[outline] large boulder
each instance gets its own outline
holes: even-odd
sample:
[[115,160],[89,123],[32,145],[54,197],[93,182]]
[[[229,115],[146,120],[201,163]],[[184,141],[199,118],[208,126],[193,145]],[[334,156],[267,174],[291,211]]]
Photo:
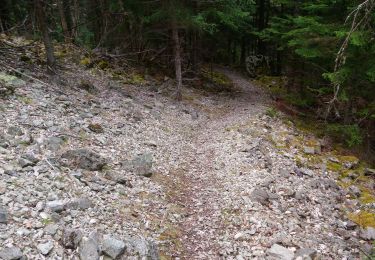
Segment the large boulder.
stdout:
[[152,177],[152,173],[153,157],[151,153],[145,153],[138,156],[137,156],[132,160],[123,162],[123,166],[124,166],[126,170],[133,172],[141,176],[148,177]]
[[131,237],[133,238],[128,238],[125,242],[126,246],[126,250],[124,254],[124,259],[135,259],[140,259],[159,260],[160,258],[157,246],[154,242],[147,239],[143,237]]
[[271,248],[267,251],[268,255],[277,259],[284,260],[290,260],[294,259],[294,255],[293,251],[289,250],[289,249],[277,244],[273,244]]
[[52,250],[53,249],[54,245],[52,241],[49,241],[45,243],[41,243],[37,245],[37,248],[39,252],[43,255],[48,255]]
[[21,259],[23,258],[23,254],[19,247],[10,247],[9,248],[5,248],[1,250],[0,251],[0,259],[5,260],[16,260]]
[[62,154],[61,158],[66,160],[66,165],[70,167],[76,167],[87,170],[94,171],[102,170],[105,165],[107,164],[107,160],[98,154],[90,150],[82,148],[83,149],[70,150]]
[[375,240],[375,228],[371,227],[366,227],[368,228],[364,228],[360,230],[360,236],[362,239],[370,241]]
[[96,241],[95,241],[91,238],[84,237],[81,241],[79,247],[79,251],[80,259],[83,260],[99,260],[100,256],[99,254],[100,252],[99,246]]
[[121,255],[125,250],[126,246],[124,242],[108,235],[104,235],[103,237],[102,246],[102,251],[107,255],[114,259],[115,259]]
[[5,224],[8,222],[8,214],[6,209],[1,207],[0,205],[0,223]]

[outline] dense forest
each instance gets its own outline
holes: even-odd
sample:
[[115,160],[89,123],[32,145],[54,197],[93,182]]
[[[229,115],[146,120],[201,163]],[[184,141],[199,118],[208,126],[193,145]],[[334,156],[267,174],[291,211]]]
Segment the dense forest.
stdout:
[[325,125],[326,131],[351,147],[364,143],[367,152],[374,151],[375,84],[374,1],[297,1],[241,0],[175,1],[171,0],[149,1],[117,0],[110,1],[94,0],[90,1],[70,0],[42,1],[19,1],[5,0],[0,8],[0,28],[3,33],[15,33],[35,39],[42,38],[47,50],[47,63],[49,71],[54,71],[55,60],[53,53],[53,45],[55,41],[75,44],[108,58],[118,57],[149,66],[155,66],[174,72],[177,81],[176,94],[179,99],[182,84],[194,78],[202,64],[213,63],[234,66],[247,71],[252,77],[271,76],[285,76],[287,80],[277,86],[269,85],[276,99],[285,101],[298,110],[300,115],[313,114]]

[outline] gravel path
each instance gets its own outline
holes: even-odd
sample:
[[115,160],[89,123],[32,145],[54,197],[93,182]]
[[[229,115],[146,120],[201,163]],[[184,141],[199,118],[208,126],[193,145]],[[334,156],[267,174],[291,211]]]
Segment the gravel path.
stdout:
[[[265,115],[270,101],[263,91],[251,83],[240,74],[224,69],[218,69],[232,80],[238,91],[233,95],[212,95],[201,100],[204,105],[202,111],[207,111],[193,128],[193,132],[184,138],[188,145],[180,148],[183,152],[179,156],[178,171],[172,173],[180,185],[170,201],[178,203],[183,209],[185,214],[178,224],[181,233],[178,237],[180,250],[171,249],[179,253],[172,255],[184,259],[290,259],[299,256],[303,259],[309,259],[319,255],[325,259],[343,259],[358,254],[358,243],[356,239],[348,239],[350,233],[345,226],[348,222],[340,222],[343,215],[337,203],[342,201],[344,193],[326,172],[325,166],[316,163],[312,170],[299,168],[300,148],[282,146],[286,142],[293,142],[299,135],[294,128],[286,125],[281,121]],[[176,129],[185,127],[176,125]]]
[[263,96],[259,90],[239,74],[228,70],[220,69],[219,71],[226,74],[230,78],[237,89],[239,89],[234,96],[226,95],[219,97],[213,97],[212,102],[207,102],[206,109],[216,112],[213,114],[208,114],[194,129],[192,135],[188,137],[188,142],[191,146],[183,148],[184,152],[182,156],[187,163],[181,163],[182,172],[178,173],[183,185],[182,191],[176,199],[183,202],[186,211],[188,216],[182,221],[181,225],[182,235],[181,242],[184,246],[183,257],[187,259],[194,259],[196,258],[207,259],[217,256],[220,251],[220,239],[225,228],[225,224],[221,220],[222,210],[228,206],[222,203],[222,195],[226,188],[219,175],[228,171],[228,166],[225,165],[226,162],[219,159],[219,150],[223,149],[227,135],[227,128],[250,120],[256,118],[266,110],[265,103],[267,99]]

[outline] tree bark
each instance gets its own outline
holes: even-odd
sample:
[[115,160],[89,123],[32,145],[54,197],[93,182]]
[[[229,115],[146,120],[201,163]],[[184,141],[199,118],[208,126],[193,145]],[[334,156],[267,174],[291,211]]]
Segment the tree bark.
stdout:
[[0,4],[0,24],[1,30],[2,32],[7,30],[8,28],[8,22],[11,11],[11,9],[10,4],[8,0],[4,0],[2,4]]
[[[265,29],[266,25],[266,14],[267,10],[266,9],[267,5],[266,1],[268,0],[258,0],[257,3],[257,28],[259,32],[263,31]],[[264,55],[266,51],[265,42],[258,38],[258,53]]]
[[175,18],[173,18],[172,21],[172,36],[174,44],[174,50],[175,72],[177,85],[176,88],[176,99],[180,101],[182,98],[181,87],[182,89],[182,80],[181,61],[181,56],[180,43],[177,25]]
[[192,69],[194,72],[198,72],[198,47],[199,49],[198,42],[198,35],[197,37],[198,32],[197,31],[193,31],[192,34],[192,55],[191,61],[192,59]]
[[241,40],[241,47],[240,62],[240,66],[245,66],[246,61],[247,45],[247,40],[245,36],[243,36]]
[[61,24],[63,31],[64,38],[65,42],[70,42],[71,40],[70,31],[68,27],[68,22],[67,24],[66,16],[64,10],[64,1],[62,0],[57,0],[58,4],[58,8],[61,22]]
[[80,6],[78,0],[74,0],[73,6],[73,10],[72,21],[71,35],[73,39],[76,39],[77,35],[79,22]]
[[49,35],[46,19],[44,6],[42,2],[42,0],[34,0],[35,11],[36,13],[36,18],[40,32],[42,33],[43,42],[45,46],[47,63],[47,71],[50,75],[55,73],[55,65],[56,61],[54,55],[54,49],[53,44]]

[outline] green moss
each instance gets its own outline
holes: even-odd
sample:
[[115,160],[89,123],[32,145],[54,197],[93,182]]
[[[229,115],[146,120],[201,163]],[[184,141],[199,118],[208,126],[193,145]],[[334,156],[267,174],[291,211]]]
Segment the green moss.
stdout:
[[309,154],[303,154],[302,156],[307,159],[307,166],[310,168],[316,168],[317,166],[321,165],[323,161],[324,161],[322,156]]
[[327,169],[331,171],[338,172],[340,172],[343,168],[341,164],[335,162],[329,161],[327,163]]
[[42,222],[43,225],[47,225],[52,223],[53,221],[49,218],[45,218],[47,219],[43,219]]
[[201,72],[204,77],[207,78],[211,79],[214,83],[221,85],[232,85],[232,81],[224,74],[216,71],[211,71],[210,69],[204,68]]
[[348,218],[349,216],[349,219],[361,226],[364,227],[374,227],[375,229],[375,213],[366,211],[361,211],[358,213],[349,213]]
[[229,92],[234,90],[234,86],[232,80],[224,74],[220,72],[216,71],[212,71],[212,70],[206,67],[201,70],[201,74],[204,79],[208,81],[214,83],[215,87],[217,88],[211,90],[219,92],[223,91],[227,91]]
[[92,64],[91,59],[88,57],[86,57],[84,58],[80,61],[81,66],[82,65],[88,67]]
[[89,137],[89,135],[85,132],[87,131],[81,130],[79,132],[79,137],[81,141],[87,140]]
[[367,189],[363,189],[362,193],[361,194],[360,201],[365,204],[371,203],[375,203],[375,197],[373,193],[372,193]]
[[59,50],[54,52],[56,58],[63,58],[67,56],[67,54],[66,50]]
[[347,169],[343,169],[345,170],[341,170],[340,174],[341,172],[340,177],[343,178],[347,177],[351,174],[354,174],[353,170]]
[[271,107],[273,108],[268,108],[266,111],[266,115],[267,115],[272,118],[274,118],[278,116],[278,112],[275,108]]
[[302,158],[298,157],[295,158],[296,164],[298,167],[303,167],[304,165]]
[[338,160],[339,159],[342,163],[343,162],[358,163],[359,161],[359,159],[357,157],[353,156],[339,156]]
[[102,171],[105,172],[112,170],[112,167],[109,165],[107,164],[103,166]]
[[287,92],[285,87],[286,83],[286,78],[284,77],[263,76],[262,76],[256,81],[258,85],[265,88],[274,96],[280,97],[285,96]]
[[100,69],[104,70],[108,68],[109,67],[109,63],[107,61],[103,60],[101,60],[97,65]]
[[8,73],[0,72],[0,82],[1,82],[7,86],[11,85],[15,87],[23,85],[25,82],[21,79],[15,76],[7,74]]
[[17,99],[23,103],[26,104],[31,104],[33,103],[33,99],[29,97],[25,96],[17,96]]
[[143,75],[142,75],[135,73],[130,76],[130,77],[126,82],[126,83],[136,85],[141,85],[145,83],[145,79],[144,79]]

